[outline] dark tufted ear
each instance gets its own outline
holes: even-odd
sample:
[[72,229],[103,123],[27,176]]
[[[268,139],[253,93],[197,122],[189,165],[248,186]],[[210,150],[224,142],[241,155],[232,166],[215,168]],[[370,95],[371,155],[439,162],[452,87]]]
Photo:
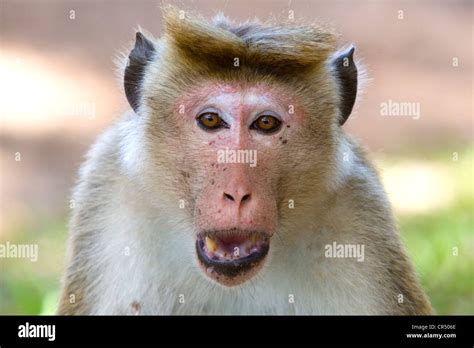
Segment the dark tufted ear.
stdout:
[[155,55],[155,48],[153,43],[144,36],[141,32],[137,32],[135,45],[129,56],[128,63],[125,70],[124,79],[124,86],[127,99],[134,111],[137,111],[139,105],[141,88],[145,68],[148,63],[152,61]]
[[339,82],[340,104],[341,118],[339,121],[340,125],[344,124],[348,118],[353,108],[356,99],[358,80],[358,74],[356,66],[353,59],[354,47],[351,48],[340,54],[333,59],[332,63],[335,75]]

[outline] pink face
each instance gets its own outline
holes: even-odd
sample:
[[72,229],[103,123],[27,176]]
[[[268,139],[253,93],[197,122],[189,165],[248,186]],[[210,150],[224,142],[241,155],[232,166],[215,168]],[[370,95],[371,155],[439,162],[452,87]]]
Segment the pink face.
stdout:
[[257,272],[270,247],[270,239],[278,226],[278,173],[279,161],[285,160],[280,155],[286,146],[289,137],[303,122],[303,111],[291,97],[280,90],[268,88],[264,85],[245,87],[229,85],[215,84],[182,98],[178,103],[176,109],[177,124],[181,134],[186,134],[185,138],[193,141],[185,157],[193,160],[194,172],[189,175],[192,194],[196,197],[194,209],[195,223],[198,232],[196,246],[199,263],[211,278],[225,285],[236,285],[248,279]]

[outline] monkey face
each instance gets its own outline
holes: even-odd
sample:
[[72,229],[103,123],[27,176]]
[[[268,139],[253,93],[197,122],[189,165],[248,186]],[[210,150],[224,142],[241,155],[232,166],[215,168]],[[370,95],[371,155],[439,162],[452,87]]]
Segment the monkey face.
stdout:
[[226,286],[236,285],[250,279],[262,267],[271,245],[271,240],[279,225],[279,202],[281,198],[281,176],[289,175],[281,168],[287,168],[291,160],[291,151],[286,150],[290,140],[302,127],[304,119],[301,107],[281,90],[263,85],[210,84],[205,88],[180,99],[172,119],[181,135],[172,147],[180,147],[181,160],[189,169],[183,181],[192,203],[191,211],[196,229],[196,249],[198,263],[209,277]]
[[[124,80],[126,95],[134,111],[143,118],[138,123],[145,126],[145,151],[139,152],[140,145],[135,146],[134,155],[123,156],[130,161],[137,181],[144,181],[151,200],[156,200],[170,190],[176,200],[185,201],[184,210],[187,216],[182,219],[194,230],[193,240],[198,262],[206,275],[225,286],[233,286],[244,282],[257,273],[272,252],[272,236],[280,231],[287,236],[296,235],[301,228],[291,231],[291,224],[300,219],[295,213],[288,210],[288,201],[298,201],[302,208],[310,209],[321,203],[314,201],[321,197],[330,180],[334,181],[336,141],[342,114],[338,113],[338,103],[346,99],[338,97],[336,80],[331,69],[324,69],[329,46],[311,43],[314,54],[308,58],[308,50],[285,50],[282,56],[276,55],[279,50],[272,46],[270,51],[261,48],[274,41],[265,40],[248,52],[246,46],[254,46],[257,36],[243,46],[231,40],[215,50],[210,48],[216,41],[205,36],[199,43],[208,43],[205,57],[194,43],[182,42],[180,21],[158,46],[138,33],[135,47],[131,53]],[[235,57],[242,58],[242,64],[235,65]],[[227,39],[228,35],[220,35],[216,40]]]

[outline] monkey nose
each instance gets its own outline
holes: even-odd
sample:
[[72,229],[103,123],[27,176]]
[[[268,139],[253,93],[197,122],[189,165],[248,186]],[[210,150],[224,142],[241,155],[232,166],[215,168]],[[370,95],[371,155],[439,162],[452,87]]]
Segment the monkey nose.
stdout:
[[240,193],[237,191],[231,193],[225,192],[223,194],[223,198],[225,201],[229,201],[234,202],[239,205],[240,205],[251,199],[251,193]]

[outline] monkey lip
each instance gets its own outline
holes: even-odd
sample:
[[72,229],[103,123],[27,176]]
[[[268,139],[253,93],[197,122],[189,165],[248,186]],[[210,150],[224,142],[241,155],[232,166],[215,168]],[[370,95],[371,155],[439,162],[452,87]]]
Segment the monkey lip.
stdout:
[[196,248],[198,259],[205,270],[207,275],[218,282],[228,286],[237,285],[248,279],[258,271],[259,265],[261,265],[269,250],[269,236],[262,232],[230,230],[232,231],[220,231],[204,232],[198,235],[196,243]]

